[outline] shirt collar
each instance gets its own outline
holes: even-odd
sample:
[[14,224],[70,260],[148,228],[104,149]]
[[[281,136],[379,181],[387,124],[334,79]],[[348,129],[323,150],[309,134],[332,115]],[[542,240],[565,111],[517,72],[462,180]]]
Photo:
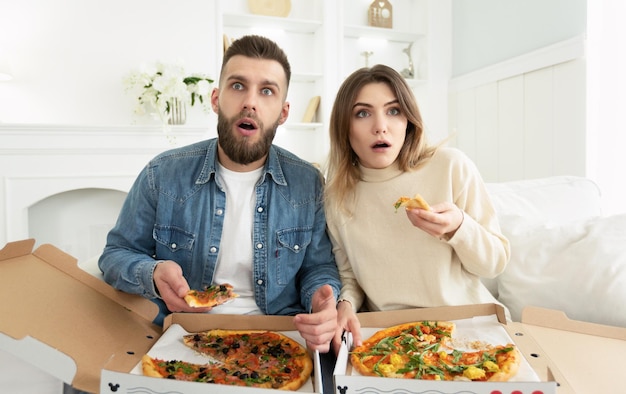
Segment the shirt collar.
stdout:
[[[264,169],[261,180],[262,183],[267,175],[277,184],[286,186],[287,182],[280,162],[279,155],[276,147],[273,144],[270,148],[266,162],[264,165]],[[204,164],[201,172],[196,180],[196,184],[203,184],[209,182],[211,178],[215,176],[218,167],[217,150],[217,138],[214,138],[208,141],[207,150]]]

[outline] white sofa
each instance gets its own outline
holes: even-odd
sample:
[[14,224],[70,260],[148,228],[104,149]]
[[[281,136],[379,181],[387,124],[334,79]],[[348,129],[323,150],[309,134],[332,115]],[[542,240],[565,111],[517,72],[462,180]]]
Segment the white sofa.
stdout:
[[[585,178],[562,176],[529,180],[487,184],[496,208],[503,232],[511,242],[511,259],[504,273],[496,278],[483,281],[500,301],[510,309],[512,320],[519,321],[522,308],[527,305],[540,306],[564,311],[572,319],[626,327],[626,215],[602,216],[600,191],[593,182]],[[62,393],[62,383],[12,356],[0,351],[0,386],[12,393],[48,393]],[[96,258],[81,263],[82,268],[96,276],[100,276]]]
[[505,271],[497,278],[484,281],[497,299],[509,308],[512,320],[519,322],[522,308],[530,305],[562,310],[572,319],[610,325],[626,327],[626,214],[602,216],[600,191],[595,183],[586,178],[565,176],[491,184],[487,185],[496,208],[503,233],[509,239],[511,246],[511,259]]

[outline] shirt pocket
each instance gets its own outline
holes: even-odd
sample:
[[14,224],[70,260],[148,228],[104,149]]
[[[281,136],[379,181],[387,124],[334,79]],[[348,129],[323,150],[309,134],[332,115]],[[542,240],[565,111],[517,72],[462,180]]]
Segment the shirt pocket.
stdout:
[[312,227],[305,228],[285,229],[277,231],[277,250],[276,254],[278,258],[277,271],[277,280],[280,285],[286,285],[294,281],[297,273],[302,265],[306,250],[311,241],[312,235]]
[[[162,225],[155,225],[153,231],[153,237],[157,244],[157,258],[162,259],[171,259],[171,257],[183,255],[190,255],[195,241],[195,235],[180,228],[174,226]],[[159,249],[161,249],[161,253],[159,253]]]

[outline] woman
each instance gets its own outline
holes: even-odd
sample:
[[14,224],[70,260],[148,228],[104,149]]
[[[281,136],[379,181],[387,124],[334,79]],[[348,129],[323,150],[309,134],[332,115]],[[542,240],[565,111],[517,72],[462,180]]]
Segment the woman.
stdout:
[[[330,128],[331,143],[326,192],[327,222],[337,263],[343,284],[338,309],[338,329],[334,341],[335,350],[339,344],[342,330],[351,331],[356,346],[361,343],[360,324],[355,314],[360,310],[372,311],[497,302],[481,281],[479,277],[494,277],[504,270],[510,255],[508,240],[502,235],[491,201],[477,168],[461,151],[452,148],[431,146],[425,140],[421,116],[415,99],[405,80],[397,71],[383,65],[357,70],[346,79],[339,90],[331,113]],[[416,209],[395,212],[394,203],[401,196],[414,196],[417,192],[431,205],[430,210]]]

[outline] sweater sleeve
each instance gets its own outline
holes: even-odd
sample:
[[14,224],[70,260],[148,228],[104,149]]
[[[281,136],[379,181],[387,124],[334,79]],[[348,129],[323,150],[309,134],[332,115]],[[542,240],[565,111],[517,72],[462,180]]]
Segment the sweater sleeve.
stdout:
[[503,272],[510,258],[510,247],[509,242],[501,232],[494,206],[478,170],[472,162],[462,154],[459,154],[457,163],[452,166],[452,176],[454,195],[454,202],[464,213],[464,221],[452,238],[447,241],[454,249],[462,264],[466,270],[480,277],[492,278]]

